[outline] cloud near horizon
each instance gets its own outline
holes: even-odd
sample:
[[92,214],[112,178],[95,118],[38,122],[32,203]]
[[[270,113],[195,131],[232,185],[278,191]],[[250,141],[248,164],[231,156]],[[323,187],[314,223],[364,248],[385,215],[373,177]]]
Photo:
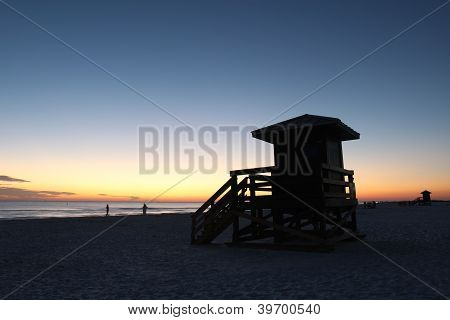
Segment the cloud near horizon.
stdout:
[[136,200],[140,199],[140,197],[134,196],[124,196],[112,195],[101,193],[100,193],[96,195],[104,197],[122,198],[127,198],[131,200]]
[[20,182],[18,183],[30,182],[30,181],[22,179],[15,178],[8,176],[4,175],[0,175],[0,181],[13,182]]
[[60,196],[69,196],[76,195],[76,193],[69,192],[47,191],[41,191],[24,189],[20,188],[4,187],[0,187],[0,200],[35,200],[54,199]]

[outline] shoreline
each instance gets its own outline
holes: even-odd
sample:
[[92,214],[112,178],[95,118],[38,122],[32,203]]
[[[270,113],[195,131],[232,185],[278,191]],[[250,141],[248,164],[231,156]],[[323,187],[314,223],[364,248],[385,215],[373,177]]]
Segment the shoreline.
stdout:
[[105,216],[107,215],[100,216],[102,215],[90,216],[70,216],[60,217],[62,216],[56,217],[29,217],[7,218],[0,218],[0,222],[7,221],[35,221],[57,219],[64,219],[62,220],[71,219],[76,219],[74,220],[80,219],[87,220],[91,219],[110,218],[135,217],[147,217],[170,216],[180,216],[191,215],[194,211],[192,212],[165,213],[155,214],[149,213],[145,215],[140,214],[132,215],[125,215],[127,214],[119,215],[113,215]]

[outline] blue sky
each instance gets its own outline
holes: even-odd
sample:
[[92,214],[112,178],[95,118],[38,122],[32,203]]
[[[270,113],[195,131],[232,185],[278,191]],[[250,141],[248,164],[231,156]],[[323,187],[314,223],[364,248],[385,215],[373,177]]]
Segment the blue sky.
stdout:
[[[203,125],[263,125],[300,98],[443,3],[432,1],[108,1],[6,1],[11,5],[184,121],[196,127]],[[54,162],[68,157],[84,162],[94,153],[96,159],[125,156],[135,159],[137,125],[175,125],[179,123],[5,6],[0,4],[1,71],[0,76],[0,138],[3,167],[14,172],[0,172],[6,175],[19,175],[27,167],[39,168],[20,159],[54,154]],[[283,120],[306,113],[338,117],[361,133],[362,140],[346,145],[348,164],[366,171],[373,163],[374,169],[398,167],[410,163],[412,171],[432,166],[437,178],[444,179],[438,172],[447,172],[450,161],[448,145],[450,110],[450,4],[276,120]]]

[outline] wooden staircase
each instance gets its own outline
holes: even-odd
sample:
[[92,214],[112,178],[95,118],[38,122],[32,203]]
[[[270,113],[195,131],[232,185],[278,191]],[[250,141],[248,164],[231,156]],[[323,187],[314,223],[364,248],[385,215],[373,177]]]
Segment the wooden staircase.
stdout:
[[246,189],[246,184],[244,180],[237,184],[236,177],[232,177],[221,187],[192,215],[191,244],[204,244],[209,243],[213,240],[220,234],[232,223],[235,216],[237,201],[245,196]]
[[[273,167],[266,167],[232,171],[230,179],[213,194],[192,216],[191,244],[208,244],[233,224],[233,244],[268,238],[273,238],[277,244],[280,238],[287,240],[295,238],[297,243],[306,246],[327,246],[349,237],[349,233],[356,231],[355,209],[357,204],[352,171],[323,164],[321,176],[310,183],[322,185],[323,191],[321,201],[323,206],[321,211],[326,213],[326,217],[318,214],[301,203],[287,192],[273,195],[274,188],[279,188],[271,175]],[[340,179],[336,179],[331,173],[340,174]],[[243,176],[242,180],[238,183],[238,176]],[[242,224],[240,219],[247,221]]]

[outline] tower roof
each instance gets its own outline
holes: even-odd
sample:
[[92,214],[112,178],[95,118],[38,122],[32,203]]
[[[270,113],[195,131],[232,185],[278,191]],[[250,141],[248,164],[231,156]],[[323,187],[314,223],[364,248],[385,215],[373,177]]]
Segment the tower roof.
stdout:
[[304,115],[297,117],[278,123],[252,131],[252,137],[271,143],[273,138],[273,133],[278,132],[285,131],[292,127],[297,127],[299,128],[303,125],[312,125],[314,130],[316,128],[331,129],[335,129],[338,138],[343,141],[360,139],[360,134],[343,123],[340,119],[336,118],[305,114]]

